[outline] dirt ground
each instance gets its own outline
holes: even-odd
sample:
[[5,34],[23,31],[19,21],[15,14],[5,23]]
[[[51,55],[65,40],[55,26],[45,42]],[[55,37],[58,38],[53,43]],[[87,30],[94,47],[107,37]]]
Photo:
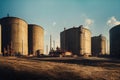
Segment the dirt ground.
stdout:
[[0,56],[0,80],[120,80],[120,60],[107,58],[103,58],[91,57],[87,58],[81,57],[74,58],[66,57],[61,58],[57,57],[47,58],[26,58],[8,57],[4,57]]

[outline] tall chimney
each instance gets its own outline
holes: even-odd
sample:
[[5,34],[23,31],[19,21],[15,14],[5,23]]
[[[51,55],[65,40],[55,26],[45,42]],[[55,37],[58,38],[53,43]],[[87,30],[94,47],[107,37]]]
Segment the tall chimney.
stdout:
[[52,48],[52,36],[50,34],[50,52]]
[[53,47],[55,51],[55,40],[53,40]]

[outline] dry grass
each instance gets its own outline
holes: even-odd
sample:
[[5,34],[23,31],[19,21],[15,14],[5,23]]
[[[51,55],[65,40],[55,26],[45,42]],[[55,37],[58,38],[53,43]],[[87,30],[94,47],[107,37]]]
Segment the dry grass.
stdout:
[[38,58],[27,59],[11,57],[0,57],[0,80],[120,80],[120,61],[118,60],[113,60],[98,58],[63,58],[42,58],[38,59]]

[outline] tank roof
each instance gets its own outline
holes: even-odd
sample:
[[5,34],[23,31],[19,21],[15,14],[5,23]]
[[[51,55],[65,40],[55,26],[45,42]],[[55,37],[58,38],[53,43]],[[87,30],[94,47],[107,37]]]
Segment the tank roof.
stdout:
[[101,34],[98,36],[94,36],[91,38],[102,38],[106,39],[106,37]]
[[22,20],[27,23],[25,20],[20,18],[11,16],[6,16],[8,17],[4,17],[0,19],[0,20],[7,19],[11,18],[18,19]]
[[[82,26],[84,25],[80,25],[79,27],[72,26],[74,27],[67,29],[64,30],[67,31],[73,29],[77,29],[81,28],[86,30],[90,32],[90,33],[92,32],[88,29],[84,27]],[[64,32],[63,30],[61,33]]]
[[112,29],[119,28],[120,28],[120,24],[118,25],[116,25],[109,30],[111,31]]
[[42,28],[44,31],[44,28],[39,25],[35,24],[28,24],[28,28],[30,26],[34,26]]
[[88,32],[93,33],[88,29],[83,27],[84,29],[90,31]]

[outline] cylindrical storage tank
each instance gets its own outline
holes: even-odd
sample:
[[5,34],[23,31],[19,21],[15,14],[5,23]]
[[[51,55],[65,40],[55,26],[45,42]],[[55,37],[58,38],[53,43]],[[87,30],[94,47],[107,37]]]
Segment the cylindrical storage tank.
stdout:
[[[82,33],[81,32],[82,36],[80,36],[80,38],[83,42],[79,44],[83,44],[82,45],[81,49],[83,49],[83,53],[80,55],[91,55],[91,31],[89,29],[82,27],[81,28],[83,29],[79,29],[83,32]],[[79,28],[80,28],[80,27],[79,26]]]
[[13,55],[15,54],[28,55],[28,27],[27,22],[22,19],[15,17],[5,17],[1,19],[0,22],[0,23],[2,27],[1,26],[2,32],[2,52],[5,54],[7,54],[5,53]]
[[60,33],[61,47],[61,49],[65,51],[69,51],[76,55],[91,55],[91,34],[90,30],[87,29],[81,26],[79,27],[75,27],[65,30],[64,31]]
[[43,54],[44,52],[44,30],[41,26],[33,24],[29,24],[28,27],[28,44],[29,48],[28,46],[29,50],[28,48],[29,54],[32,54],[36,56],[39,54]]
[[92,42],[91,48],[92,52],[92,56],[94,56],[105,55],[106,53],[106,37],[101,35],[97,36],[92,37],[91,44]]
[[106,55],[106,37],[101,35],[100,38],[101,36],[101,54],[99,55]]
[[110,29],[110,55],[116,57],[120,57],[120,25],[116,25],[116,26]]

